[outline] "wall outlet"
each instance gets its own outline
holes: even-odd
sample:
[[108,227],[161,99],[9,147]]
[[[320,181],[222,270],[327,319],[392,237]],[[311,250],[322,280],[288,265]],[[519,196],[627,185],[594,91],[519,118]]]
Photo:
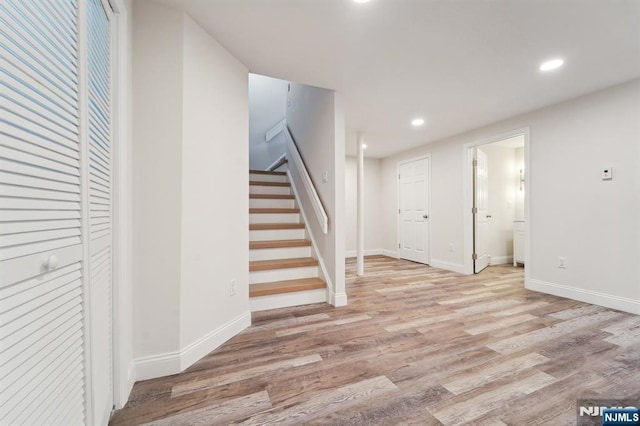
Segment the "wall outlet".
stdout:
[[327,183],[328,181],[328,173],[327,171],[323,171],[321,175],[321,179],[323,183]]
[[236,287],[236,280],[234,279],[230,281],[229,288],[229,295],[232,296],[236,295],[237,292]]
[[606,167],[602,169],[602,180],[611,180],[613,179],[612,168],[610,167]]
[[567,268],[567,261],[566,257],[558,257],[558,268],[565,269]]
[[454,253],[455,251],[454,245],[455,244],[451,243],[449,245],[449,251],[450,253]]

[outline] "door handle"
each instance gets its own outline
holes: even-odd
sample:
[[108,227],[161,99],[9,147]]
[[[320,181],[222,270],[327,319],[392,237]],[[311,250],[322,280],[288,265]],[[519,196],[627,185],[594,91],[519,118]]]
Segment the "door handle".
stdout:
[[427,215],[423,215],[424,220],[425,219],[428,219],[430,217]]
[[59,263],[59,260],[57,256],[53,255],[52,255],[48,257],[43,261],[42,266],[45,272],[48,272],[53,270],[57,268]]

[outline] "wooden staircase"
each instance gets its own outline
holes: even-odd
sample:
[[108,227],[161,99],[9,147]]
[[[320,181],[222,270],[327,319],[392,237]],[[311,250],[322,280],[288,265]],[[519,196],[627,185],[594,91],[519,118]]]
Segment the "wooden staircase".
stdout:
[[318,260],[314,256],[313,248],[308,236],[304,222],[285,172],[250,171],[250,212],[250,262],[249,266],[250,276],[250,303],[252,312],[311,303],[326,302],[326,284],[320,277]]

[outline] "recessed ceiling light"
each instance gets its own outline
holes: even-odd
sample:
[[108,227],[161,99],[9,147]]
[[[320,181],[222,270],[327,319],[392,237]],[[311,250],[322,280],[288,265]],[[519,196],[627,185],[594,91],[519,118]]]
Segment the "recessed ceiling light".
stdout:
[[542,71],[550,71],[556,69],[560,67],[564,64],[564,60],[559,58],[555,59],[553,59],[545,62],[540,65],[539,69]]
[[353,0],[354,2],[359,3],[366,3],[370,1],[371,0]]
[[411,121],[411,124],[416,127],[419,126],[423,125],[425,122],[425,120],[421,118],[416,118]]
[[362,144],[362,148],[365,149],[367,148],[367,144]]

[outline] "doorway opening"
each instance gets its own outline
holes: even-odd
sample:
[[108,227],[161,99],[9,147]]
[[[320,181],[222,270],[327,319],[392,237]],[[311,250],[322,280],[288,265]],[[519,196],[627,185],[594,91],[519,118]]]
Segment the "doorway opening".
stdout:
[[530,170],[528,166],[528,129],[521,129],[464,145],[465,169],[464,185],[465,189],[464,211],[465,215],[465,273],[476,274],[492,265],[511,264],[515,266],[525,266],[528,262],[528,222],[530,201],[528,195],[528,179]]

